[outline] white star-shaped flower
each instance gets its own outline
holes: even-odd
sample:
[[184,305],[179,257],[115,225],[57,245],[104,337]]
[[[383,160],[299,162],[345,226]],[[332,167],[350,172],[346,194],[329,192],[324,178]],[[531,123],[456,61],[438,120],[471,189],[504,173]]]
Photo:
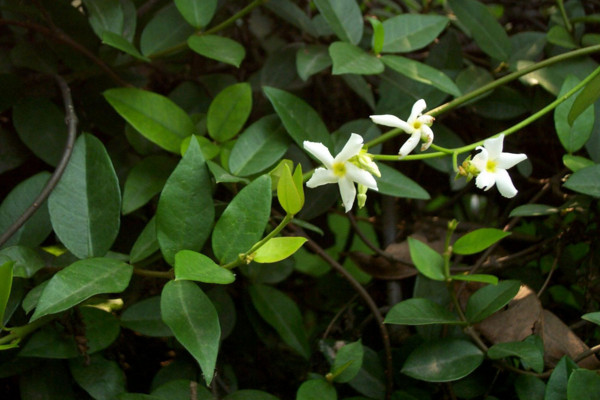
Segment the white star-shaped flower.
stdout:
[[484,140],[484,147],[478,146],[476,149],[481,151],[475,155],[471,161],[471,165],[475,167],[479,172],[475,182],[477,187],[481,189],[487,190],[496,185],[501,195],[508,198],[512,198],[517,194],[517,190],[514,186],[507,170],[527,158],[526,154],[502,153],[504,134],[497,137]]
[[370,115],[371,120],[378,124],[401,129],[412,136],[410,137],[399,150],[399,156],[402,158],[409,154],[417,145],[421,139],[424,141],[420,151],[426,151],[430,146],[434,138],[434,134],[430,127],[434,121],[434,117],[422,114],[426,107],[426,101],[420,98],[413,106],[410,116],[406,122],[395,116],[387,114],[383,115]]
[[305,149],[318,159],[326,168],[320,167],[315,170],[312,176],[306,183],[307,187],[312,188],[326,184],[337,183],[339,188],[345,210],[347,212],[352,208],[356,194],[355,182],[373,190],[378,190],[377,184],[371,173],[354,164],[350,159],[358,160],[363,144],[363,139],[359,134],[352,133],[348,141],[339,154],[333,157],[327,148],[322,143],[316,142],[304,141],[303,145]]

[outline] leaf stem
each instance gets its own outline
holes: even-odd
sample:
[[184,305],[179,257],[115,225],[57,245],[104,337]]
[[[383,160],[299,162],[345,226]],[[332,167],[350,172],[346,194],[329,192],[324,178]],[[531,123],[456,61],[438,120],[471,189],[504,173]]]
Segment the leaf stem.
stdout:
[[21,340],[36,330],[40,328],[52,320],[56,318],[56,315],[49,315],[38,319],[26,325],[7,329],[10,333],[5,336],[0,338],[0,345],[16,342]]

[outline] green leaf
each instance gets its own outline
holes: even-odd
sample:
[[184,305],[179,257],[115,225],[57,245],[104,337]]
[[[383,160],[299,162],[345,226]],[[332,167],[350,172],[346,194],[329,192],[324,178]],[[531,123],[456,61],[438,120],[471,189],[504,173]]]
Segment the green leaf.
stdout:
[[124,15],[122,7],[119,0],[83,0],[90,25],[98,37],[101,38],[104,32],[112,32],[118,35],[122,33],[124,25]]
[[147,62],[152,61],[147,57],[143,56],[135,46],[129,41],[125,38],[119,34],[109,31],[104,31],[101,37],[103,43],[115,48],[140,60]]
[[592,105],[600,98],[600,75],[596,75],[591,81],[587,83],[579,94],[578,94],[573,102],[569,112],[567,120],[568,124],[572,126],[574,121]]
[[299,98],[285,91],[271,87],[264,87],[263,91],[273,106],[276,112],[279,116],[288,133],[301,149],[305,140],[323,143],[325,146],[330,147],[330,139],[328,130],[318,113],[309,105]]
[[163,289],[161,296],[161,312],[163,320],[170,328],[179,342],[187,349],[200,365],[206,384],[210,385],[213,377],[219,346],[221,331],[217,312],[209,298],[194,282],[182,280],[168,282]]
[[600,325],[600,311],[598,312],[587,313],[581,316],[582,319],[589,321],[598,325]]
[[567,388],[567,400],[595,400],[600,392],[600,376],[598,376],[597,372],[581,368],[573,371],[569,378]]
[[244,178],[232,175],[218,164],[212,161],[207,161],[207,165],[211,173],[214,177],[216,183],[242,183],[247,184],[250,182],[249,179]]
[[505,232],[501,230],[492,228],[482,228],[468,233],[456,240],[456,241],[452,246],[452,251],[457,254],[464,255],[474,254],[484,250],[500,240],[510,235],[510,232]]
[[7,306],[11,291],[13,276],[13,265],[16,263],[13,261],[7,261],[0,265],[0,329],[4,328],[3,320],[4,322],[4,315],[6,307]]
[[289,215],[295,215],[301,210],[304,204],[304,196],[302,180],[302,172],[300,164],[298,166],[294,174],[295,175],[297,183],[292,176],[290,169],[287,164],[282,164],[282,171],[277,184],[277,194],[280,205]]
[[31,322],[45,315],[61,312],[97,294],[106,293],[119,293],[126,289],[134,269],[129,265],[121,261],[108,258],[90,258],[83,260],[77,261],[56,273],[49,281],[42,292],[35,311],[31,318]]
[[298,49],[296,55],[296,66],[297,72],[303,81],[306,81],[311,76],[327,68],[332,65],[332,61],[329,55],[328,47],[321,45],[308,45],[308,46]]
[[486,318],[502,308],[510,302],[516,295],[520,288],[520,282],[515,280],[508,280],[500,282],[496,285],[488,285],[478,290],[469,298],[465,312],[465,316],[470,323],[476,323]]
[[356,0],[315,0],[314,2],[321,15],[324,17],[332,31],[342,40],[357,45],[363,34],[363,23],[362,14]]
[[485,53],[494,58],[501,61],[508,61],[511,51],[511,44],[506,32],[494,17],[485,5],[475,0],[448,0],[448,3],[456,15],[459,21],[465,25],[469,30],[474,40]]
[[175,159],[165,156],[157,155],[148,157],[144,159],[132,168],[128,175],[124,185],[122,211],[124,215],[130,213],[143,206],[160,192],[177,163]]
[[593,161],[587,158],[581,156],[577,156],[565,154],[562,159],[564,165],[572,171],[576,172],[586,167],[594,165]]
[[207,126],[209,135],[214,139],[220,142],[224,142],[234,137],[242,128],[249,116],[252,108],[252,91],[249,83],[239,83],[230,86],[221,91],[210,104],[207,116]]
[[485,274],[466,274],[464,275],[453,275],[449,277],[453,280],[466,281],[486,283],[494,285],[498,284],[498,279],[496,276]]
[[215,35],[205,35],[199,36],[194,34],[188,38],[187,43],[190,48],[195,52],[205,57],[232,65],[238,68],[245,57],[246,54],[245,49],[241,44],[229,38]]
[[374,75],[384,72],[384,64],[376,57],[366,52],[360,48],[352,44],[344,42],[334,42],[329,47],[329,54],[333,63],[332,75],[349,74],[355,74]]
[[284,128],[277,115],[269,115],[260,119],[248,127],[237,139],[231,151],[229,158],[229,169],[234,175],[245,176],[252,175],[265,170],[277,162],[285,153],[288,150],[290,143],[289,137],[285,134]]
[[193,136],[196,139],[201,149],[202,154],[205,160],[210,160],[215,158],[221,151],[221,146],[205,136],[194,135],[188,137],[183,140],[181,145],[180,152],[182,156],[186,153]]
[[172,49],[185,42],[190,35],[196,30],[186,23],[175,4],[171,3],[156,13],[143,29],[140,40],[140,48],[143,55],[146,56],[157,55],[163,52],[168,52]]
[[578,48],[578,44],[567,30],[566,28],[560,25],[553,25],[548,31],[546,37],[548,42],[568,49],[574,49]]
[[407,14],[409,13],[396,16],[388,19],[383,22],[383,26],[385,35],[382,51],[387,53],[392,52],[410,52],[421,49],[431,43],[446,27],[449,20],[446,16],[434,15]]
[[235,276],[232,272],[218,265],[210,258],[202,254],[188,250],[180,250],[175,256],[174,272],[176,280],[190,280],[208,283],[223,284],[228,284],[234,282]]
[[425,298],[412,298],[400,302],[394,305],[385,317],[385,323],[401,325],[420,325],[443,324],[463,324],[457,319],[456,315],[449,311],[445,308],[429,299]]
[[410,255],[412,260],[419,272],[428,278],[440,281],[444,281],[446,278],[444,274],[444,261],[441,255],[426,244],[418,240],[408,236],[408,242],[410,250]]
[[[595,116],[594,107],[590,106],[579,115],[578,118],[569,124],[568,118],[571,109],[576,99],[575,96],[572,96],[556,107],[554,114],[554,121],[557,134],[561,143],[567,152],[572,153],[581,149],[589,139],[593,129]],[[559,94],[559,97],[563,95],[577,85],[581,81],[573,75],[568,75],[564,81]],[[580,90],[578,93],[582,93]]]
[[580,193],[595,197],[600,197],[600,163],[592,166],[584,168],[572,174],[563,185],[564,187],[574,191]]
[[567,399],[567,386],[569,378],[573,371],[579,367],[568,357],[564,355],[557,364],[549,378],[546,387],[546,392],[544,400],[563,400]]
[[544,400],[546,386],[545,382],[541,379],[535,376],[529,375],[520,375],[516,377],[514,384],[515,390],[519,400]]
[[154,216],[144,228],[134,243],[130,252],[130,258],[129,262],[132,264],[142,261],[160,249],[157,238],[156,225],[156,219]]
[[211,232],[215,213],[212,196],[211,181],[197,141],[193,139],[184,156],[167,181],[159,199],[156,215],[157,238],[162,252],[167,262],[172,265],[176,253],[181,250],[189,250],[200,251]]
[[249,389],[239,390],[232,393],[226,396],[223,400],[279,400],[278,398],[268,393],[262,391]]
[[379,163],[378,166],[382,177],[376,179],[378,185],[379,193],[402,198],[409,198],[425,200],[431,199],[426,190],[422,188],[419,184],[404,175],[392,167]]
[[509,215],[510,217],[525,216],[544,216],[558,213],[561,210],[558,208],[543,204],[526,204],[517,207],[513,209]]
[[121,196],[118,179],[110,158],[101,141],[90,134],[83,134],[76,141],[69,163],[66,168],[61,179],[48,199],[48,208],[55,233],[68,250],[80,258],[104,256],[111,247],[119,232],[120,222]]
[[252,261],[259,263],[274,263],[286,259],[295,253],[307,240],[305,237],[275,237],[268,241],[255,252]]
[[122,314],[120,320],[122,326],[147,336],[156,337],[168,337],[173,336],[171,329],[163,322],[161,315],[160,304],[161,300],[160,296],[153,296],[140,301],[128,307]]
[[443,339],[438,341],[425,343],[421,345],[410,354],[405,362],[401,372],[413,378],[429,382],[445,382],[458,380],[468,375],[476,369],[482,362],[484,358],[483,353],[475,345],[468,341],[459,339]]
[[462,94],[454,82],[445,74],[437,69],[430,66],[411,59],[399,56],[387,55],[381,58],[384,64],[396,71],[411,79],[434,87],[439,90],[457,97]]
[[311,353],[306,334],[304,328],[300,311],[295,303],[283,293],[276,289],[265,285],[253,285],[249,287],[249,292],[254,306],[262,318],[277,331],[284,342],[305,358],[309,359]]
[[13,269],[14,277],[25,278],[30,278],[41,269],[45,267],[45,263],[41,256],[32,248],[24,246],[12,246],[0,250],[0,256],[5,256],[15,262]]
[[69,365],[71,373],[76,383],[86,391],[89,395],[98,400],[105,400],[114,399],[126,391],[126,381],[125,374],[116,361],[111,361],[107,360],[98,354],[91,357],[87,360],[83,357],[70,360]]
[[543,372],[544,366],[544,349],[541,337],[534,335],[528,337],[525,341],[519,342],[511,342],[497,343],[490,347],[487,354],[490,359],[499,359],[514,356],[520,358],[526,367],[528,367],[539,373]]
[[[44,187],[50,176],[50,173],[44,171],[39,173],[24,180],[14,187],[4,199],[0,205],[0,232],[5,232],[33,203]],[[45,240],[52,230],[48,210],[47,202],[44,202],[32,216],[4,245],[4,247],[18,244],[26,245],[32,247],[36,247]]]
[[164,149],[178,154],[183,139],[196,133],[196,127],[186,112],[168,98],[158,94],[135,88],[117,88],[108,90],[103,93],[105,98],[118,113],[140,133],[146,138]]
[[205,387],[196,385],[195,377],[190,379],[191,378],[176,379],[160,385],[156,389],[152,390],[151,395],[159,398],[163,400],[190,400],[191,387],[195,387],[195,395],[193,400],[214,400],[212,393]]
[[385,36],[385,33],[383,25],[379,20],[374,17],[367,17],[367,19],[370,23],[372,27],[373,31],[373,40],[372,47],[374,54],[379,55],[383,48]]
[[196,28],[202,28],[208,25],[214,16],[217,6],[217,0],[204,0],[200,1],[196,0],[175,0],[175,4],[178,10],[188,23]]
[[374,350],[373,350],[365,346],[363,348],[364,352],[362,368],[354,379],[349,382],[349,385],[363,395],[371,399],[384,399],[386,390],[385,387],[385,373],[382,365],[382,361]]
[[248,251],[257,242],[261,239],[269,219],[271,208],[271,181],[269,175],[263,175],[241,190],[228,205],[216,224],[212,236],[212,247],[215,255],[220,262],[227,263],[236,260],[239,254]]
[[296,400],[337,400],[337,393],[333,385],[323,379],[310,379],[310,380],[303,382],[298,389],[296,396]]
[[338,350],[331,369],[331,373],[334,377],[334,381],[338,383],[346,383],[353,379],[358,373],[362,367],[363,355],[364,354],[362,342],[360,340],[355,342],[346,344]]

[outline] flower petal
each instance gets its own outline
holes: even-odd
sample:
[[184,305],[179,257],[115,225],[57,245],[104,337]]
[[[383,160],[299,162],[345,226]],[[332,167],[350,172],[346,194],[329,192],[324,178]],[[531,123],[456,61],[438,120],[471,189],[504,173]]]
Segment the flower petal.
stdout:
[[528,158],[524,153],[517,154],[513,153],[501,153],[497,161],[497,167],[503,169],[508,169],[521,162]]
[[421,151],[423,151],[427,150],[430,146],[434,138],[433,132],[430,127],[426,125],[422,125],[420,130],[421,132],[421,138],[424,142],[421,147]]
[[362,136],[355,133],[352,133],[349,139],[339,154],[334,157],[334,162],[344,162],[353,157],[359,154],[364,142]]
[[420,131],[415,131],[411,136],[402,146],[399,151],[399,155],[401,159],[402,158],[409,154],[412,150],[416,147],[420,140]]
[[319,167],[314,172],[311,178],[306,182],[306,187],[312,188],[323,185],[338,182],[339,178],[331,170]]
[[374,177],[367,171],[358,167],[351,163],[346,163],[346,177],[352,181],[361,184],[370,189],[374,190],[378,190],[377,183]]
[[435,119],[433,116],[429,115],[422,115],[417,118],[421,123],[422,123],[426,125],[431,126]]
[[408,120],[409,124],[418,118],[426,108],[426,103],[424,99],[421,99],[414,103],[414,104],[412,108],[411,113]]
[[503,134],[497,137],[484,140],[484,146],[487,151],[489,155],[489,159],[493,160],[497,160],[500,156],[502,152],[504,135]]
[[497,169],[496,174],[496,183],[498,190],[502,196],[509,198],[513,197],[517,194],[517,190],[513,184],[509,174],[506,170],[502,169]]
[[356,194],[356,189],[352,181],[346,177],[344,177],[338,181],[340,192],[345,209],[345,212],[349,212],[353,205]]
[[329,169],[333,166],[333,157],[327,147],[320,142],[316,142],[304,141],[302,146],[315,157],[323,164]]
[[486,191],[490,189],[495,184],[496,180],[495,174],[493,174],[484,170],[478,174],[475,181],[477,187]]
[[370,118],[374,123],[386,126],[398,128],[410,133],[412,132],[412,127],[406,122],[393,115],[385,114],[387,115],[371,115]]
[[488,159],[488,151],[484,148],[480,146],[479,146],[475,149],[481,151],[478,153],[472,158],[471,163],[476,168],[480,171],[485,171]]

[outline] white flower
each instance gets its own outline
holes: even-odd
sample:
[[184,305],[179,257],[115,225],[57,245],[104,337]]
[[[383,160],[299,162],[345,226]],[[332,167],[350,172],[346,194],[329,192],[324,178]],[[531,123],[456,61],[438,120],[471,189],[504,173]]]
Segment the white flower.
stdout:
[[426,107],[426,101],[420,98],[413,106],[410,116],[406,122],[393,115],[370,115],[371,120],[378,124],[398,128],[411,135],[411,136],[399,150],[399,156],[402,158],[409,154],[417,145],[421,139],[424,141],[420,151],[426,151],[430,146],[434,138],[434,134],[430,127],[434,121],[434,117],[422,114]]
[[326,168],[320,167],[315,170],[312,176],[306,183],[307,187],[312,188],[326,184],[333,183],[338,183],[339,188],[346,213],[352,208],[356,194],[355,182],[373,190],[378,190],[376,181],[370,172],[356,165],[351,161],[358,160],[363,144],[363,139],[359,134],[352,133],[348,141],[340,153],[334,158],[323,143],[304,141],[304,148],[321,161]]
[[502,153],[504,134],[497,137],[485,140],[483,147],[479,146],[475,148],[481,152],[476,154],[471,161],[471,165],[475,167],[479,172],[475,182],[477,187],[486,191],[496,184],[501,195],[508,198],[512,198],[517,194],[517,190],[514,186],[508,173],[506,170],[527,158],[526,154]]

